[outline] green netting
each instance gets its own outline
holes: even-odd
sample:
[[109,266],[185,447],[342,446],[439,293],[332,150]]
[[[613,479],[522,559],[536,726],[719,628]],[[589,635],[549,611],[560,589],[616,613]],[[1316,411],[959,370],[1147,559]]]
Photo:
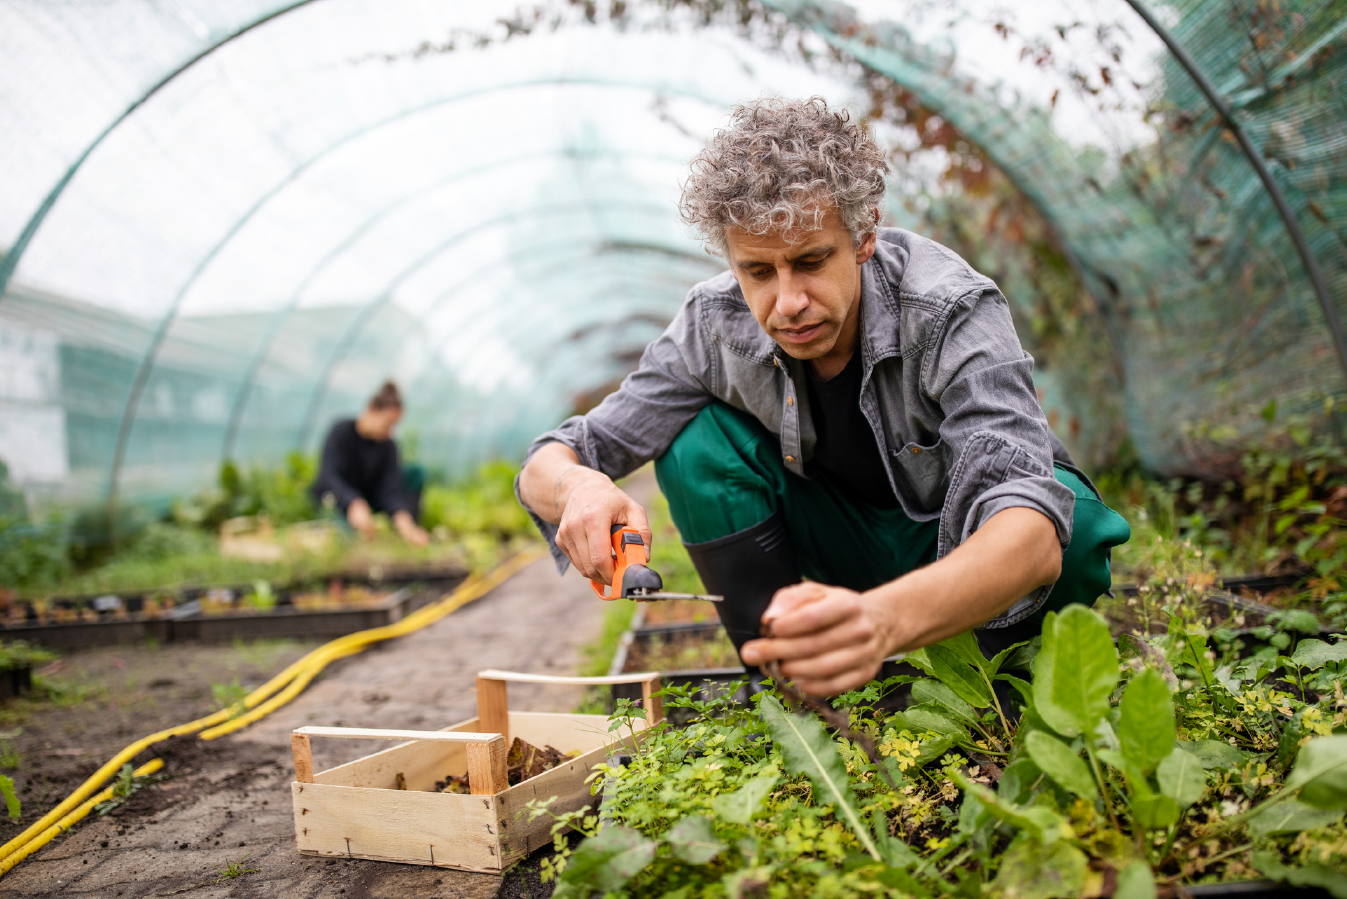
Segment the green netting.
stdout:
[[[675,311],[689,285],[718,269],[678,222],[673,200],[687,159],[733,103],[766,93],[824,96],[852,107],[895,152],[890,220],[944,239],[999,280],[1013,302],[1052,422],[1083,459],[1096,464],[1115,458],[1126,436],[1152,471],[1220,477],[1234,470],[1244,447],[1300,426],[1332,434],[1331,401],[1345,385],[1323,310],[1286,226],[1247,155],[1160,36],[1123,0],[1047,2],[1010,10],[991,2],[688,2],[425,5],[397,0],[312,0],[304,3],[117,0],[104,4],[15,2],[0,9],[0,249],[0,456],[31,495],[75,504],[156,503],[211,481],[223,459],[272,463],[294,448],[313,450],[332,418],[354,412],[380,378],[397,377],[409,395],[408,423],[424,461],[453,475],[492,455],[516,456],[532,436],[612,386]],[[1343,3],[1183,2],[1148,9],[1225,100],[1289,205],[1342,315],[1347,286],[1343,155],[1347,150]]]

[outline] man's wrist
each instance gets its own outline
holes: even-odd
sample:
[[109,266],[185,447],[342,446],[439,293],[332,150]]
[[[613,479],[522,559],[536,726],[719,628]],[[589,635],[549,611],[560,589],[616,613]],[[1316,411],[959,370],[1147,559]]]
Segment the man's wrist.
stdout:
[[559,473],[554,483],[553,494],[553,512],[559,521],[576,488],[592,475],[607,481],[611,484],[611,480],[601,472],[576,463],[568,467]]
[[929,629],[930,603],[913,602],[912,584],[907,583],[910,577],[906,575],[863,593],[864,597],[871,602],[885,657],[914,648]]

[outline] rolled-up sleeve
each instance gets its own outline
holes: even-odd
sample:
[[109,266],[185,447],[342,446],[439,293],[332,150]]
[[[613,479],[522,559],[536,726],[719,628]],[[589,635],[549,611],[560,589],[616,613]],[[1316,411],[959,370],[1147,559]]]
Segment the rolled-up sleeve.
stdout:
[[[665,332],[645,349],[638,370],[626,377],[617,391],[605,398],[596,408],[582,416],[572,416],[556,428],[538,437],[529,447],[524,464],[545,444],[560,442],[574,450],[582,465],[599,471],[617,480],[662,454],[699,410],[712,400],[710,392],[689,366],[684,348],[690,340],[696,340],[691,319],[697,310],[694,304],[687,303]],[[515,493],[547,542],[559,572],[564,573],[570,562],[556,544],[557,526],[546,522],[523,502],[516,477]]]
[[[922,372],[923,390],[939,404],[945,417],[939,432],[955,460],[942,510],[938,554],[943,558],[998,512],[1014,507],[1032,508],[1052,521],[1063,551],[1071,539],[1075,495],[1054,476],[1054,443],[1032,381],[1033,361],[1018,342],[1006,299],[997,289],[990,287],[969,293],[950,306],[947,318],[937,329]],[[1012,624],[1035,612],[1046,600],[1053,586],[1044,586],[1015,602],[1005,613],[983,626],[993,628]]]

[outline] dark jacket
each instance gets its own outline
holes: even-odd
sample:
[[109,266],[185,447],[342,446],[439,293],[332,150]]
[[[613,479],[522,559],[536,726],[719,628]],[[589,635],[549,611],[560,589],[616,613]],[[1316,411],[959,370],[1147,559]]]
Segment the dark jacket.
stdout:
[[401,468],[396,444],[393,440],[375,441],[359,435],[353,419],[345,419],[334,424],[325,442],[318,476],[311,489],[315,501],[321,503],[325,494],[331,493],[343,515],[356,497],[363,497],[374,511],[391,515],[398,511],[412,512],[412,504],[403,489]]

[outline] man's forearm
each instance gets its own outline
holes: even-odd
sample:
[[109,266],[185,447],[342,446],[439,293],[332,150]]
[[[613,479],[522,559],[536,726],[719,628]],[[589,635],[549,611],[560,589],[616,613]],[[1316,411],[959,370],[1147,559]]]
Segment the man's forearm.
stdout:
[[613,572],[611,529],[614,524],[630,525],[640,532],[648,550],[652,539],[645,510],[601,472],[581,465],[576,453],[564,444],[550,442],[533,455],[521,473],[519,482],[520,496],[526,506],[544,520],[557,525],[556,544],[584,576],[608,584]]
[[808,582],[779,590],[764,616],[768,637],[747,642],[740,652],[745,663],[759,665],[776,658],[782,661],[782,673],[807,692],[828,696],[857,687],[874,677],[884,659],[895,652],[914,650],[976,627],[1005,611],[1016,600],[1042,585],[1054,582],[1060,573],[1061,552],[1053,523],[1045,516],[1029,508],[1010,508],[996,514],[965,543],[942,560],[865,593]]
[[941,560],[869,592],[894,615],[894,644],[889,651],[906,651],[934,643],[966,631],[1000,615],[1017,600],[1043,585],[1055,582],[1060,574],[1062,553],[1053,524],[1046,516],[1030,508],[1005,509],[992,517],[963,544]]
[[520,475],[520,495],[525,505],[544,520],[552,524],[559,524],[564,510],[568,486],[567,481],[569,476],[576,474],[575,470],[582,467],[577,454],[563,443],[554,442],[542,446],[529,460]]

